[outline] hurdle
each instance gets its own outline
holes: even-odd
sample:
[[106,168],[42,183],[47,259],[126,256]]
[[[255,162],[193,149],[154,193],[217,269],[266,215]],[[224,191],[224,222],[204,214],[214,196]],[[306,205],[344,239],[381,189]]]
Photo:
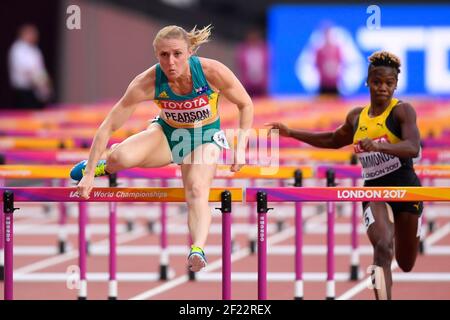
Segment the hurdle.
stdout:
[[[246,166],[232,176],[233,179],[250,179],[251,187],[255,187],[255,179],[268,180],[278,180],[280,184],[284,180],[289,179],[293,179],[293,185],[300,186],[303,178],[314,178],[314,168],[310,166],[281,166],[276,169],[276,172],[272,172],[273,168],[268,167],[250,166]],[[250,253],[252,254],[256,253],[257,234],[254,229],[250,229],[248,237],[249,239],[248,246],[249,244]],[[254,203],[250,203],[248,222],[252,227],[257,222]],[[230,175],[224,171],[226,170],[220,170],[220,166],[219,168],[217,178],[223,178]],[[278,231],[280,231],[280,221],[277,221]],[[295,210],[302,210],[296,207]],[[228,173],[229,169],[227,169]]]
[[23,149],[31,149],[36,150],[45,149],[56,150],[54,149],[74,148],[75,144],[74,140],[70,139],[40,138],[16,137],[0,137],[0,150]]
[[[4,151],[0,146],[0,153],[5,159],[5,164],[25,163],[43,163],[50,164],[74,163],[88,158],[89,150],[79,148],[61,149],[61,143],[53,143],[49,145],[44,145],[44,149],[39,150],[27,149],[28,145],[18,145],[16,150],[9,147]],[[279,153],[280,159],[288,160],[292,160],[297,162],[312,161],[322,162],[345,163],[349,162],[353,153],[351,150],[330,150],[310,149],[288,148],[280,148]],[[429,162],[424,164],[433,164],[450,162],[450,148],[428,148],[423,149],[421,159]],[[250,149],[249,153],[258,151]],[[10,142],[4,142],[7,144]]]
[[47,150],[38,150],[16,149],[12,149],[14,150],[2,151],[0,153],[5,159],[5,164],[21,164],[25,163],[30,165],[33,164],[62,164],[67,163],[71,164],[87,159],[89,155],[89,151],[85,149],[69,149]]
[[[329,166],[321,165],[316,168],[316,178],[327,178],[328,170],[333,170],[336,178],[342,179],[346,179],[350,178],[352,181],[352,186],[356,187],[357,182],[362,176],[362,171],[359,166],[351,165],[331,165]],[[358,236],[357,238],[358,220],[356,201],[352,202],[351,233],[351,251],[350,274],[350,280],[358,280],[359,270]],[[427,179],[446,178],[450,179],[450,165],[415,165],[414,169],[417,175],[421,178]],[[419,251],[422,255],[425,251],[423,239],[421,236],[419,247]],[[424,218],[425,214],[422,215]]]
[[[450,201],[450,187],[335,187],[307,187],[301,188],[288,187],[284,188],[246,188],[246,202],[257,202],[258,226],[258,300],[267,300],[267,214],[269,210],[274,209],[268,207],[268,202],[316,202],[321,201],[325,202],[350,201],[354,202],[371,201],[383,202],[388,201]],[[327,259],[327,268],[326,299],[335,300],[334,257],[331,255],[331,259]],[[302,262],[301,250],[297,249],[295,257],[295,290],[297,293],[297,288],[303,286],[301,270]],[[327,233],[327,244],[328,252],[333,252],[334,244],[334,234]],[[296,223],[296,237],[301,234],[302,230]]]
[[[302,170],[302,178],[310,178],[314,177],[314,168],[307,166],[293,167],[295,166],[281,166],[277,168],[256,166],[248,166],[244,167],[238,172],[233,173],[229,171],[229,167],[224,165],[219,165],[214,179],[225,179],[229,185],[232,179],[251,179],[252,182],[256,179],[273,180],[291,179],[294,178],[297,170]],[[62,184],[69,175],[71,166],[65,165],[4,165],[0,167],[0,177],[20,179],[61,179]],[[130,179],[137,178],[160,179],[163,187],[167,187],[167,179],[178,179],[182,176],[179,166],[167,166],[160,168],[135,168],[123,170],[119,172],[114,176],[114,180],[109,181],[111,187],[117,186],[117,178],[125,178]],[[167,204],[164,202],[160,202],[160,220],[161,224],[160,243],[161,248],[160,257],[159,276],[160,280],[167,280],[169,277],[169,257],[166,225],[167,217]],[[64,253],[66,248],[66,239],[65,224],[66,218],[65,203],[60,202],[59,234],[58,245],[58,253]],[[249,244],[251,252],[254,253],[256,245],[256,234],[252,228],[249,228]],[[257,217],[251,207],[249,213],[249,225],[254,225]],[[195,273],[188,272],[190,279],[195,281]],[[133,224],[131,221],[127,221],[127,227]],[[3,247],[4,246],[0,246],[0,251]]]
[[[0,178],[5,179],[54,179],[59,180],[57,187],[65,187],[65,181],[68,177],[70,168],[66,165],[0,165]],[[67,211],[64,202],[59,202],[58,205],[60,213],[58,224],[59,224],[58,239],[57,245],[58,251],[61,254],[66,252],[66,245],[67,236],[65,228],[65,224],[67,217]],[[5,187],[3,181],[0,186],[1,187]],[[0,243],[0,251],[3,247]]]
[[[81,199],[78,195],[75,188],[62,188],[48,187],[38,188],[28,187],[20,188],[15,187],[11,188],[0,188],[3,198],[5,258],[5,265],[4,300],[13,300],[13,249],[14,221],[13,216],[15,209],[15,202],[78,202],[80,206],[79,223],[79,248],[80,286],[78,300],[87,300],[87,293],[85,235],[86,212],[85,208],[86,202],[107,202],[111,203],[120,202],[185,202],[184,188],[94,188],[88,200]],[[211,188],[208,202],[221,202],[222,222],[222,296],[224,300],[231,300],[231,224],[232,202],[241,202],[243,198],[243,192],[241,188]],[[110,288],[116,289],[116,292],[110,292],[109,298],[117,292],[117,288],[114,283],[116,278],[115,273],[115,233],[110,231],[110,253],[113,258],[109,258]],[[115,226],[114,214],[110,219],[110,225]]]

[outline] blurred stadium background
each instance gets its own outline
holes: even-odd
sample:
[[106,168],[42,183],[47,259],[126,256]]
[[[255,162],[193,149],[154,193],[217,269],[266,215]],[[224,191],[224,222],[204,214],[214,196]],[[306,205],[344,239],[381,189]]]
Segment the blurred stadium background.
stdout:
[[[157,62],[153,52],[152,41],[159,29],[166,25],[177,24],[187,29],[213,24],[212,41],[200,48],[198,55],[219,60],[228,66],[240,77],[241,73],[238,62],[238,49],[250,31],[259,30],[267,41],[269,56],[266,72],[268,77],[266,94],[255,98],[255,127],[261,128],[269,120],[283,121],[298,128],[321,130],[333,129],[342,122],[348,109],[370,102],[366,85],[367,57],[374,51],[385,49],[397,54],[402,61],[397,97],[409,101],[416,108],[422,138],[428,138],[429,147],[442,148],[443,156],[435,164],[448,164],[450,152],[445,153],[449,146],[450,124],[450,4],[441,3],[399,2],[395,5],[378,3],[378,8],[355,1],[316,4],[304,1],[236,0],[52,0],[39,1],[7,0],[0,3],[0,134],[9,137],[57,137],[61,139],[86,138],[84,145],[65,143],[65,147],[87,147],[94,134],[95,129],[135,76]],[[45,110],[17,111],[12,106],[13,98],[8,77],[8,51],[16,38],[18,28],[25,23],[35,24],[40,32],[40,46],[54,89],[54,99]],[[319,82],[313,56],[316,49],[324,41],[323,26],[330,27],[332,40],[342,51],[342,67],[338,85],[339,96],[318,95]],[[145,128],[149,119],[157,113],[157,108],[149,101],[114,137],[120,141],[131,134]],[[220,111],[224,127],[237,127],[237,109],[222,99]],[[81,9],[81,29],[68,30],[66,23],[71,14],[66,9],[75,4]],[[437,298],[448,298],[448,280],[441,282],[436,292]],[[16,149],[37,148],[39,144],[15,145]],[[301,160],[287,157],[285,164],[299,165]],[[0,152],[7,152],[11,146],[0,142]],[[290,141],[289,146],[297,147],[306,145]],[[408,293],[408,287],[400,287],[405,297]],[[303,163],[317,163],[316,160],[304,159]],[[270,298],[289,298],[287,294]],[[242,298],[254,298],[241,292]],[[22,286],[22,293],[26,296],[27,288]],[[448,179],[440,182],[448,187]],[[448,216],[440,224],[448,223]],[[29,164],[23,158],[21,164]],[[206,293],[202,298],[210,299]],[[191,298],[188,294],[181,298]],[[417,296],[421,296],[419,287]]]
[[[313,95],[317,90],[317,74],[311,60],[311,53],[321,40],[320,29],[324,23],[331,24],[334,39],[343,51],[344,68],[340,83],[340,91],[347,97],[366,95],[367,91],[364,85],[368,55],[378,49],[388,49],[399,55],[403,63],[398,94],[405,95],[440,97],[450,96],[449,53],[449,6],[414,3],[391,5],[382,3],[379,7],[380,29],[371,28],[368,21],[374,11],[369,12],[369,5],[348,2],[323,5],[303,4],[299,1],[244,0],[164,0],[146,1],[96,0],[66,1],[48,0],[39,2],[6,0],[2,4],[0,24],[2,32],[0,43],[0,107],[7,110],[12,101],[9,85],[7,66],[7,53],[17,34],[18,28],[25,23],[34,23],[41,33],[40,44],[50,76],[54,83],[57,103],[93,103],[120,97],[129,82],[135,75],[156,62],[152,47],[153,37],[163,25],[177,24],[189,29],[196,25],[201,26],[213,23],[213,41],[200,49],[200,55],[217,59],[239,74],[235,51],[250,30],[259,29],[266,37],[270,48],[268,92],[270,96]],[[81,29],[69,30],[65,24],[70,15],[66,10],[71,5],[78,5],[81,10]]]

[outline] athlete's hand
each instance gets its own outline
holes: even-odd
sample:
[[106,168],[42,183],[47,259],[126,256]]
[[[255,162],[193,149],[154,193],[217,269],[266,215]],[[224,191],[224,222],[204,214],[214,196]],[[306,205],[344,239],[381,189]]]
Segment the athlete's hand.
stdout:
[[91,191],[93,187],[94,176],[88,175],[84,175],[82,179],[80,181],[77,186],[77,192],[81,198],[85,199],[89,199],[89,196]]
[[233,163],[230,168],[230,171],[233,172],[238,172],[245,164],[245,150],[243,151],[241,150],[240,152],[242,153],[240,157],[238,155],[239,151],[237,150],[235,150]]
[[372,139],[366,138],[359,141],[359,146],[360,146],[362,150],[369,152],[379,152],[380,150],[380,143],[378,142],[373,141]]
[[267,123],[263,124],[266,126],[270,126],[268,133],[268,137],[270,135],[272,130],[279,130],[279,134],[280,136],[289,137],[290,135],[290,131],[289,127],[281,123],[277,122],[269,122],[271,123]]
[[246,164],[232,164],[230,168],[230,171],[233,172],[237,172]]

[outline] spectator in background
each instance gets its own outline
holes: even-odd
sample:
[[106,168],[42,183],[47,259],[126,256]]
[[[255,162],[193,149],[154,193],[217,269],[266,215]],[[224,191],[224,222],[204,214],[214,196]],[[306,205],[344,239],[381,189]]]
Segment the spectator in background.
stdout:
[[255,97],[266,95],[267,90],[267,80],[268,60],[268,56],[266,43],[259,30],[253,29],[248,32],[245,40],[237,49],[237,62],[240,79],[250,96]]
[[13,106],[18,109],[37,108],[42,108],[50,99],[52,92],[50,79],[45,68],[43,56],[37,45],[39,40],[39,33],[36,27],[30,24],[27,24],[20,27],[17,40],[12,45],[9,52],[9,73],[11,86],[13,90]]
[[319,74],[320,80],[320,86],[319,93],[324,94],[335,95],[339,94],[338,85],[339,79],[341,74],[343,58],[339,46],[333,42],[331,25],[325,25],[323,33],[323,44],[316,49],[315,56],[315,64]]

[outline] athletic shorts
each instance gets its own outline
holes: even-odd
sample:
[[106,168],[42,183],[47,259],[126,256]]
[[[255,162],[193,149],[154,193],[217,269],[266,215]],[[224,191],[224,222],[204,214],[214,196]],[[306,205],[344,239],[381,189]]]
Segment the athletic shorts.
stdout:
[[220,128],[220,119],[219,119],[212,123],[198,128],[177,128],[171,126],[158,116],[152,120],[152,123],[156,123],[161,126],[170,148],[172,155],[173,163],[181,164],[184,158],[192,152],[197,147],[203,144],[210,143],[217,145],[220,149],[224,148],[228,149],[229,146],[224,133]]

